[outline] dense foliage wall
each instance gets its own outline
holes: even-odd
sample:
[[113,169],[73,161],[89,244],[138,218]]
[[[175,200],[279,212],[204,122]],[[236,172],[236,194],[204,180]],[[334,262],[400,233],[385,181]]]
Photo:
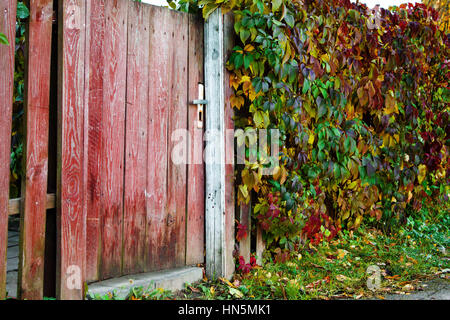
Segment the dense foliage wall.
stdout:
[[[205,0],[201,1],[181,1],[182,10],[199,4],[205,17],[220,6],[224,12],[233,11],[238,42],[228,62],[228,69],[233,72],[229,82],[235,91],[230,103],[236,110],[235,125],[240,128],[279,129],[282,137],[280,163],[271,176],[262,176],[263,158],[258,165],[249,164],[242,170],[238,194],[239,202],[249,202],[251,191],[256,195],[254,214],[259,224],[267,231],[268,241],[277,240],[288,248],[293,246],[302,234],[317,242],[334,236],[341,227],[357,228],[366,215],[370,220],[390,225],[404,221],[405,217],[425,205],[435,207],[448,206],[450,169],[448,158],[450,131],[449,116],[450,38],[438,28],[438,12],[421,4],[409,4],[387,10],[371,11],[364,5],[344,0],[264,1],[258,0],[226,1]],[[241,145],[246,140],[238,138]]]
[[[203,0],[199,1],[182,1],[181,6],[201,5],[205,18],[219,6],[225,12],[233,10],[235,18],[235,31],[240,44],[235,47],[227,66],[233,73],[229,84],[235,89],[231,101],[236,111],[236,126],[244,129],[255,128],[263,129],[278,128],[282,135],[280,164],[271,176],[262,176],[263,161],[258,165],[248,164],[241,173],[242,182],[238,189],[239,202],[249,202],[251,191],[257,195],[254,213],[259,223],[267,232],[269,242],[275,239],[289,247],[303,234],[316,242],[334,236],[341,227],[354,228],[359,226],[364,216],[390,225],[403,221],[407,214],[421,209],[422,205],[438,207],[448,205],[450,169],[448,158],[450,130],[449,118],[450,38],[438,28],[438,12],[421,4],[409,4],[387,10],[371,11],[366,6],[345,0],[265,1],[258,0],[228,1]],[[238,143],[245,143],[245,139],[238,139]]]

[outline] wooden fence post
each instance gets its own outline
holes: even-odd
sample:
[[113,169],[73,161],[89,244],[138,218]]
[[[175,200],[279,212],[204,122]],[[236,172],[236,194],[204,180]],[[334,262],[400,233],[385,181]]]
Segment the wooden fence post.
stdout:
[[84,298],[85,271],[86,267],[86,220],[85,191],[85,135],[87,107],[85,101],[85,53],[86,23],[86,9],[87,1],[81,0],[59,0],[59,33],[58,64],[59,68],[58,79],[58,142],[57,213],[57,298],[62,299],[79,300]]
[[212,278],[223,277],[230,278],[234,271],[233,253],[234,243],[234,183],[232,179],[233,166],[230,162],[230,154],[235,152],[229,147],[234,145],[229,140],[226,129],[231,129],[232,123],[231,119],[232,113],[228,102],[230,90],[225,69],[226,57],[227,52],[232,49],[232,21],[228,16],[224,16],[220,10],[216,10],[208,19],[205,24],[205,90],[208,103],[205,116],[206,124],[206,144],[205,156],[206,168],[205,187],[206,191],[205,208],[206,238],[206,271],[208,276]]
[[8,238],[8,218],[9,196],[10,158],[11,133],[14,74],[15,38],[15,30],[16,12],[17,0],[2,0],[0,4],[0,32],[6,35],[9,42],[9,46],[0,44],[0,300],[4,299],[6,295],[6,282],[7,258],[6,254]]
[[19,276],[18,296],[23,299],[43,299],[44,275],[45,228],[46,220],[47,194],[48,150],[49,116],[50,84],[50,73],[52,34],[53,0],[28,1],[30,13],[27,44],[27,59],[25,107],[26,141],[24,151],[24,180],[22,184],[23,205],[21,215],[19,267]]

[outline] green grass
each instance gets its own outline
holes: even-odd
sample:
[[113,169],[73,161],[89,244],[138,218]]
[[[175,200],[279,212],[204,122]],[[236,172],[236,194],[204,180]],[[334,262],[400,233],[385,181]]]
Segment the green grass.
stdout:
[[[336,240],[316,246],[307,245],[299,252],[292,254],[288,262],[275,264],[269,257],[263,268],[257,268],[247,275],[235,275],[233,283],[226,283],[226,281],[204,282],[196,286],[189,286],[179,297],[189,299],[329,299],[347,298],[351,299],[367,297],[381,297],[387,293],[401,293],[416,289],[419,280],[429,279],[438,276],[442,270],[450,267],[448,252],[450,219],[446,213],[440,221],[416,221],[409,219],[407,225],[398,232],[388,236],[377,230],[362,226],[357,232],[343,231]],[[377,291],[369,290],[367,283],[370,275],[366,272],[369,266],[378,266],[381,272],[381,285]]]
[[[344,231],[332,242],[324,242],[317,246],[305,244],[302,250],[291,254],[289,260],[284,263],[275,263],[269,255],[265,259],[264,267],[256,267],[248,275],[235,274],[231,282],[224,279],[212,281],[206,279],[198,284],[186,285],[186,289],[178,293],[167,292],[159,289],[147,292],[141,288],[135,288],[128,298],[135,300],[162,299],[214,299],[218,300],[237,299],[293,299],[298,300],[321,299],[342,299],[379,298],[388,293],[407,293],[418,288],[419,281],[444,275],[440,271],[450,268],[448,251],[450,242],[449,238],[450,220],[446,212],[437,219],[409,219],[405,226],[389,236],[378,230],[367,226],[360,227],[358,231]],[[374,291],[370,290],[367,284],[369,277],[367,270],[371,266],[377,266],[381,272],[380,277],[381,282],[379,288]],[[99,299],[115,299],[112,294]]]

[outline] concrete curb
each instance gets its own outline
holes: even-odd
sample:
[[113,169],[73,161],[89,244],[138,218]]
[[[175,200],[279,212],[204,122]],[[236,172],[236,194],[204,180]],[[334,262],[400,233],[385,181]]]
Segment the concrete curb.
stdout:
[[120,278],[117,278],[95,283],[89,285],[87,295],[91,297],[98,295],[103,296],[109,293],[115,292],[117,299],[126,299],[131,289],[137,287],[142,287],[145,289],[153,290],[159,288],[166,290],[175,291],[184,289],[185,283],[193,283],[197,282],[203,278],[203,269],[198,267],[186,267],[182,268],[167,270],[156,272],[125,276]]

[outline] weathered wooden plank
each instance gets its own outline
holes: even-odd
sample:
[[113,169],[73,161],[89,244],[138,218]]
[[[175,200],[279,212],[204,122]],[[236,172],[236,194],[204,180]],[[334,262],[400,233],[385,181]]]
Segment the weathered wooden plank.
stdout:
[[249,263],[250,259],[251,251],[251,202],[248,204],[242,204],[240,207],[240,217],[239,219],[242,226],[246,227],[247,233],[247,237],[244,238],[239,241],[239,251],[240,255],[244,258],[247,263]]
[[[13,215],[19,214],[21,209],[22,204],[22,198],[17,198],[15,199],[10,199],[9,202],[8,211],[8,215],[12,216]],[[46,197],[46,210],[52,209],[56,208],[56,194],[47,194]]]
[[16,0],[5,0],[0,2],[0,32],[4,33],[9,41],[9,46],[0,44],[0,118],[0,300],[4,298],[6,294],[6,267],[7,256],[6,251],[7,247],[8,215],[9,186],[10,166],[11,123],[12,119],[12,110],[14,77],[15,19],[16,15]]
[[234,144],[234,112],[230,102],[230,98],[233,92],[228,80],[231,73],[225,67],[230,55],[234,46],[234,17],[232,13],[229,13],[224,16],[224,47],[223,45],[224,55],[223,69],[224,77],[224,109],[225,143],[225,210],[224,208],[225,216],[225,263],[225,277],[231,277],[235,269],[235,265],[233,255],[235,239],[235,172],[234,159],[235,155]]
[[259,226],[257,227],[256,236],[256,263],[262,267],[263,261],[262,257],[265,249],[265,243],[262,236],[263,232],[262,228]]
[[58,239],[57,258],[57,296],[61,299],[82,299],[85,273],[86,237],[86,213],[84,204],[84,148],[85,68],[84,64],[85,56],[85,1],[79,0],[61,0],[59,10],[59,75],[58,88],[59,92],[58,147],[58,185],[57,200],[58,220],[57,235]]
[[207,109],[205,115],[206,142],[205,155],[205,190],[206,194],[205,207],[206,242],[206,270],[208,277],[222,277],[225,273],[225,255],[224,246],[225,242],[224,225],[224,205],[225,168],[223,159],[225,158],[224,135],[224,120],[223,64],[223,17],[220,10],[215,10],[205,23],[205,90],[208,103]]
[[101,193],[101,185],[102,177],[101,173],[102,157],[101,153],[102,147],[102,116],[104,93],[103,87],[104,83],[103,79],[104,73],[104,40],[106,24],[105,19],[105,0],[97,0],[88,2],[89,9],[87,19],[87,35],[89,50],[89,56],[86,55],[88,72],[86,72],[89,83],[88,92],[88,107],[87,162],[87,201],[86,250],[86,281],[91,282],[99,280],[99,275],[101,246],[100,223]]
[[101,279],[106,279],[120,275],[122,266],[123,208],[124,156],[125,132],[126,77],[127,49],[127,22],[128,0],[123,0],[105,1],[105,11],[106,23],[103,54],[105,58],[103,84],[104,91],[102,117],[102,160],[101,173],[102,177],[101,186],[101,224],[102,246],[100,270]]
[[206,269],[209,277],[231,277],[234,270],[232,253],[234,245],[234,213],[233,164],[226,165],[227,160],[232,159],[231,137],[227,135],[227,129],[232,127],[231,121],[232,113],[226,106],[230,104],[227,102],[229,90],[227,74],[224,68],[227,53],[232,47],[232,22],[228,16],[223,16],[220,10],[214,12],[205,23],[205,66],[206,98],[208,102],[206,113],[206,137],[207,143],[205,151],[206,168],[205,187],[206,194],[205,207],[206,242]]
[[125,175],[124,214],[124,233],[123,274],[129,274],[145,272],[146,240],[145,236],[146,226],[146,199],[147,177],[147,164],[148,92],[148,85],[149,81],[148,72],[149,48],[149,6],[134,2],[129,2],[128,13],[128,51],[127,74],[127,104],[126,127]]
[[166,230],[168,216],[167,211],[167,181],[168,147],[166,142],[168,138],[168,122],[170,98],[168,89],[170,84],[169,77],[173,70],[170,60],[169,36],[171,33],[168,28],[169,16],[168,10],[160,7],[150,6],[150,20],[149,29],[150,33],[149,48],[149,78],[148,133],[149,137],[147,165],[148,171],[147,196],[147,229],[146,233],[147,253],[147,271],[163,269],[168,263],[168,250],[160,245],[168,243],[168,234]]
[[23,204],[21,215],[21,245],[19,259],[19,270],[18,275],[19,281],[18,294],[21,299],[43,299],[45,236],[47,196],[48,148],[50,86],[50,69],[52,34],[53,0],[39,0],[28,2],[30,13],[28,30],[25,96],[25,118],[26,128],[24,180],[22,184]]
[[[205,239],[204,222],[204,174],[203,151],[203,126],[199,129],[198,122],[197,106],[189,104],[188,125],[190,137],[189,146],[189,158],[187,184],[187,201],[188,205],[186,235],[186,264],[189,265],[199,264],[204,262]],[[190,102],[199,98],[199,83],[204,84],[203,45],[203,20],[196,15],[189,15],[189,91],[188,93]],[[204,122],[204,113],[201,120]],[[201,89],[205,90],[202,84]]]
[[170,62],[173,66],[173,70],[170,75],[169,92],[170,97],[169,124],[169,134],[168,147],[170,158],[168,164],[168,176],[167,201],[169,218],[167,231],[169,235],[169,242],[166,244],[169,249],[170,254],[174,253],[171,267],[179,267],[185,265],[186,243],[185,233],[186,229],[186,215],[187,179],[188,141],[187,137],[188,91],[188,30],[189,26],[188,19],[188,14],[170,10],[168,24],[172,30],[169,36],[170,48],[171,55]]

